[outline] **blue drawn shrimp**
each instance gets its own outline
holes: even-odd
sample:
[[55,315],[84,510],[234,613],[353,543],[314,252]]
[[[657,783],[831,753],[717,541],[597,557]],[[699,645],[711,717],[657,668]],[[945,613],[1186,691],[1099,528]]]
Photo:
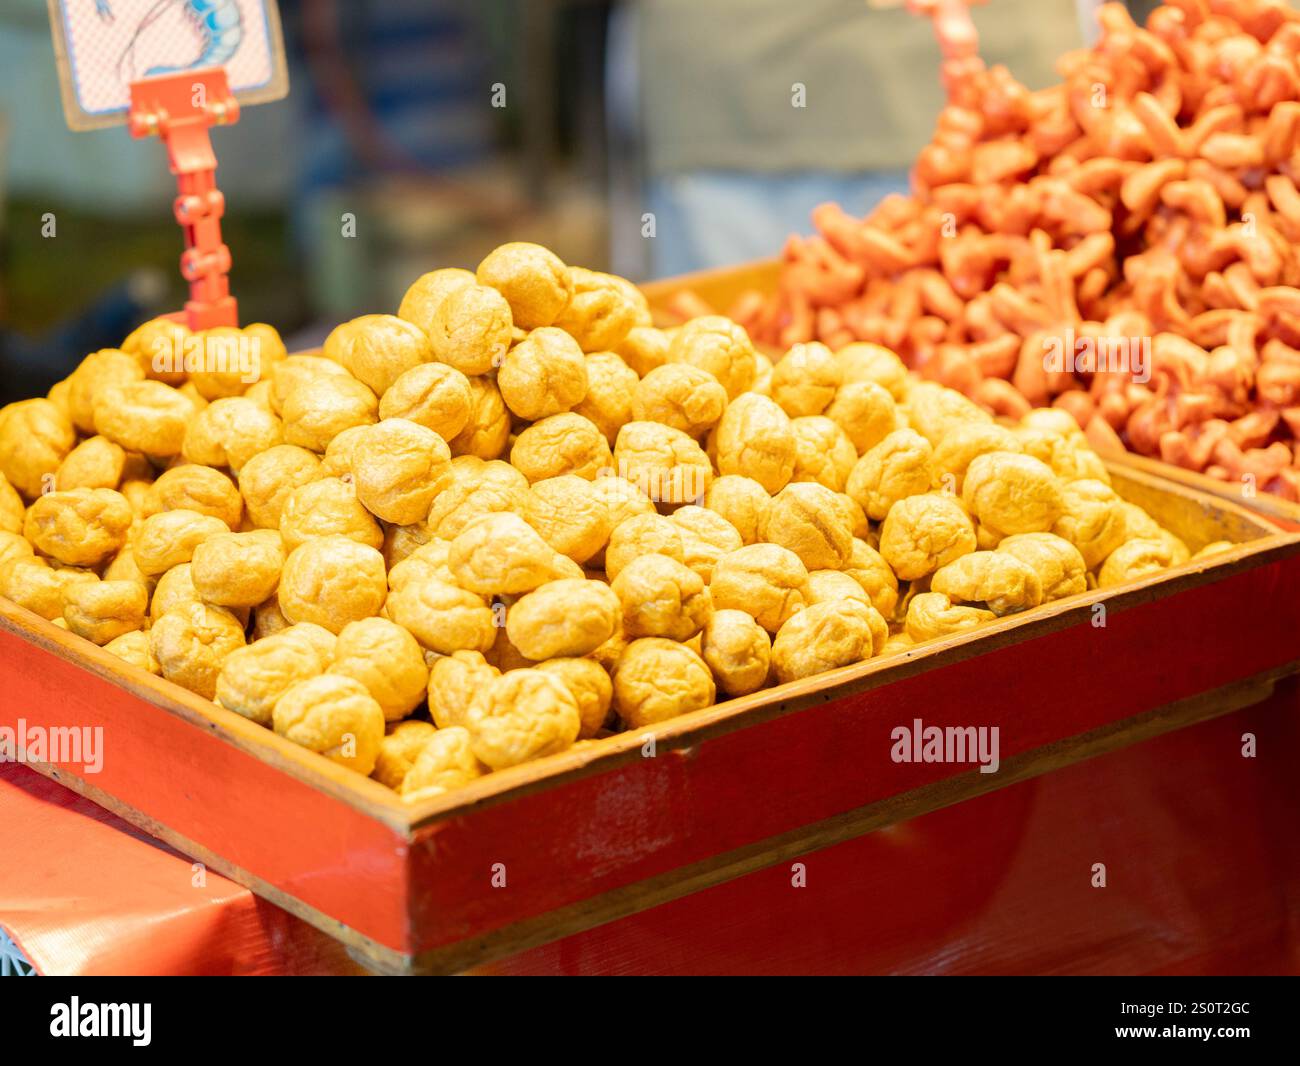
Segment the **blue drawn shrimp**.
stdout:
[[[223,65],[235,55],[243,41],[243,22],[238,0],[158,0],[137,26],[129,44],[119,61],[119,70],[130,61],[133,65],[135,47],[142,33],[151,25],[174,3],[182,4],[186,15],[194,24],[202,46],[198,57],[186,65],[154,65],[145,71],[146,77]],[[113,18],[109,0],[95,0],[97,13],[108,21]]]

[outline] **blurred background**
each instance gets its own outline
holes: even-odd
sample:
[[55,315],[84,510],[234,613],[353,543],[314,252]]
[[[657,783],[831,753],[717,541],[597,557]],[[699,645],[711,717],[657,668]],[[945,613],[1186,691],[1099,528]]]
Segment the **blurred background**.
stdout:
[[[790,232],[808,232],[810,208],[830,198],[861,214],[887,192],[905,189],[908,163],[927,139],[943,100],[930,24],[905,12],[902,0],[299,0],[280,0],[292,82],[288,99],[244,110],[239,124],[213,133],[227,210],[222,229],[235,259],[231,279],[243,322],[270,321],[296,349],[317,344],[334,324],[358,313],[393,311],[413,278],[438,266],[474,266],[488,250],[508,239],[548,244],[568,261],[641,279],[773,255]],[[157,140],[132,141],[124,127],[72,134],[63,121],[45,0],[0,0],[0,402],[43,393],[91,350],[117,344],[137,322],[182,305],[185,293],[177,268],[182,238],[170,212],[175,185]],[[992,0],[974,12],[986,61],[1006,64],[1032,88],[1052,83],[1056,57],[1089,39],[1095,0]],[[343,236],[343,214],[356,216],[356,236]],[[42,235],[47,215],[56,218],[56,236]]]

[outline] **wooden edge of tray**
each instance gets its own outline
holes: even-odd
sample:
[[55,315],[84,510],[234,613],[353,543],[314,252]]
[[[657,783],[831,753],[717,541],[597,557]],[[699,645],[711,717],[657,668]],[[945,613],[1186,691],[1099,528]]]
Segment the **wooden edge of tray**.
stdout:
[[1260,492],[1252,496],[1245,495],[1239,483],[1223,481],[1200,472],[1187,469],[1134,453],[1125,452],[1106,456],[1107,461],[1126,468],[1143,472],[1190,489],[1207,494],[1265,516],[1285,528],[1300,529],[1300,504],[1294,503],[1272,494]]

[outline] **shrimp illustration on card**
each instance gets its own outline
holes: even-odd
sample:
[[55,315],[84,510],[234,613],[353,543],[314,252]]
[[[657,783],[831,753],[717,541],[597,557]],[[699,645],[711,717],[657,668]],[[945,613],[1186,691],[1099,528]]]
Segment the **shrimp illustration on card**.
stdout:
[[[237,0],[156,0],[135,25],[128,43],[118,59],[118,70],[128,82],[141,75],[149,77],[223,65],[233,58],[243,41],[243,16]],[[150,62],[151,31],[170,15],[179,15],[188,23],[193,36],[194,57],[187,62]],[[175,28],[164,25],[151,41],[169,58],[177,56],[179,35]],[[94,0],[97,15],[105,22],[116,22],[113,0]]]

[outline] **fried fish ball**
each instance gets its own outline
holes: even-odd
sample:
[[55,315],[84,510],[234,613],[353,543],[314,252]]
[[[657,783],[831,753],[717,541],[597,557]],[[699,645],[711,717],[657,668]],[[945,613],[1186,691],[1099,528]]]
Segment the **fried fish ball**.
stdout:
[[249,635],[249,640],[255,642],[280,633],[289,628],[290,624],[279,608],[278,597],[274,593],[268,599],[255,607],[252,613],[252,623]]
[[407,720],[390,724],[380,744],[372,777],[393,790],[400,791],[403,781],[409,772],[421,750],[437,730],[433,723],[417,720]]
[[155,622],[165,614],[179,607],[202,603],[201,599],[193,584],[191,566],[188,562],[170,568],[157,579],[150,604],[150,618]]
[[993,416],[958,391],[929,382],[922,381],[914,384],[908,392],[905,412],[911,426],[934,446],[938,445],[956,425],[971,422],[991,423]]
[[809,572],[809,586],[811,594],[810,603],[824,603],[847,599],[854,599],[870,605],[870,599],[860,584],[848,574],[837,570],[824,569]]
[[702,630],[713,608],[709,591],[700,575],[664,555],[651,554],[632,560],[613,581],[611,587],[621,605],[622,631],[628,638],[663,637],[679,641],[689,640]]
[[48,620],[62,620],[65,597],[70,587],[84,583],[99,583],[95,574],[73,568],[53,569],[43,559],[34,558],[16,558],[0,568],[0,595],[18,605]]
[[846,493],[861,506],[870,520],[883,521],[894,506],[906,498],[928,492],[933,481],[932,448],[924,437],[910,429],[901,429],[890,433],[860,458],[849,475],[845,488]]
[[998,617],[990,611],[974,607],[953,605],[947,596],[939,593],[926,592],[914,595],[908,605],[905,626],[906,634],[916,643],[955,633],[966,632],[994,619]]
[[721,516],[705,508],[693,505],[687,505],[674,511],[670,520],[682,531],[683,563],[698,574],[706,584],[711,581],[713,569],[721,557],[742,547],[744,543],[738,531]]
[[186,365],[189,372],[187,381],[201,396],[210,401],[241,395],[261,374],[261,337],[250,337],[237,327],[219,326],[196,333],[186,341]]
[[270,727],[276,702],[295,684],[318,676],[323,672],[320,657],[307,641],[293,639],[281,633],[234,650],[224,660],[216,680],[215,701],[223,707],[264,726]]
[[658,553],[682,564],[685,560],[684,530],[670,519],[655,513],[631,516],[613,528],[605,552],[605,572],[612,583],[628,565],[640,557]]
[[1110,478],[1103,461],[1087,446],[1086,439],[1077,434],[1070,436],[1035,427],[1022,425],[1014,428],[1011,432],[1017,443],[1017,449],[1044,462],[1065,482],[1086,479],[1097,480],[1109,484]]
[[322,671],[327,670],[333,662],[337,646],[337,635],[316,623],[300,622],[289,626],[281,632],[286,639],[298,641],[310,647],[318,659]]
[[988,423],[973,422],[957,424],[935,447],[933,457],[934,482],[932,487],[961,496],[966,472],[972,460],[980,455],[992,452],[1019,452],[1021,448],[1015,434],[1004,427]]
[[851,526],[835,502],[835,494],[823,485],[811,482],[787,485],[772,500],[767,510],[761,532],[763,540],[788,549],[798,556],[808,570],[827,569],[840,569],[848,563],[851,556],[853,535]]
[[451,540],[476,520],[486,514],[521,510],[528,487],[527,479],[510,464],[496,460],[486,462],[471,456],[461,456],[451,460],[449,481],[434,499],[425,523],[431,536],[444,540]]
[[728,695],[735,697],[749,694],[763,687],[770,670],[771,642],[767,633],[751,616],[740,610],[726,609],[713,612],[703,630],[702,657],[711,670],[719,688]]
[[534,528],[515,513],[492,513],[483,516],[469,525],[450,542],[447,564],[460,587],[481,596],[500,595],[517,595],[530,592],[558,576],[555,559],[556,552]]
[[121,346],[121,351],[135,358],[146,376],[177,388],[185,382],[187,375],[184,369],[185,343],[192,334],[186,325],[165,317],[157,317],[142,324],[129,334]]
[[639,308],[632,295],[637,290],[620,279],[607,274],[578,267],[568,267],[568,273],[572,292],[569,300],[552,324],[570,334],[587,353],[611,349],[621,342],[632,328],[638,324]]
[[378,395],[383,395],[403,373],[433,360],[434,353],[427,334],[421,329],[397,316],[381,314],[368,314],[340,324],[326,338],[321,354],[343,366],[351,375]]
[[384,533],[378,522],[357,497],[356,486],[340,478],[330,477],[307,483],[296,488],[286,496],[280,515],[279,532],[286,550],[292,551],[310,539],[334,535],[342,536],[375,549],[381,548],[384,542]]
[[94,408],[103,391],[110,386],[145,381],[145,372],[136,358],[118,349],[103,349],[87,355],[68,378],[68,396],[71,419],[77,430],[86,435],[95,433]]
[[427,334],[432,332],[434,317],[443,300],[453,291],[468,284],[476,284],[474,272],[458,268],[442,268],[423,274],[406,290],[397,312],[398,317],[418,327]]
[[238,475],[238,486],[250,519],[256,527],[275,529],[279,527],[285,501],[295,489],[318,479],[322,476],[320,459],[305,448],[289,445],[279,445],[259,454],[243,466]]
[[954,603],[983,603],[996,615],[1001,616],[1038,606],[1043,600],[1042,582],[1034,569],[1013,555],[994,551],[976,551],[965,555],[937,570],[931,580],[931,591],[945,595]]
[[30,560],[35,556],[31,544],[18,532],[0,531],[0,569],[11,562],[19,560]]
[[68,490],[76,488],[94,488],[117,489],[121,481],[127,453],[118,445],[100,436],[93,436],[80,443],[68,454],[60,465],[55,476],[55,489]]
[[506,405],[515,415],[526,420],[535,421],[570,410],[585,398],[588,387],[586,358],[576,341],[561,329],[544,327],[533,331],[507,352],[497,375],[497,384]]
[[455,288],[444,297],[435,311],[428,335],[435,358],[470,376],[487,374],[500,365],[510,345],[513,327],[511,311],[506,299],[496,290],[479,284],[469,284]]
[[17,491],[1,473],[0,476],[0,531],[17,534],[21,531],[23,525],[25,513],[25,506]]
[[821,415],[831,403],[842,383],[842,372],[838,361],[827,346],[818,342],[795,344],[774,366],[771,381],[771,397],[793,418]]
[[718,470],[723,475],[739,475],[752,478],[771,494],[779,492],[790,480],[794,471],[797,450],[795,433],[790,418],[773,400],[753,393],[747,393],[732,402],[717,425],[715,436]]
[[189,424],[195,413],[194,403],[178,391],[157,381],[146,380],[105,385],[97,394],[94,408],[95,432],[129,451],[137,452],[157,458],[168,458],[180,454]]
[[849,475],[857,461],[858,454],[849,438],[837,424],[828,418],[819,416],[793,418],[792,423],[796,442],[795,464],[790,482],[816,482],[838,493],[843,491]]
[[383,520],[399,525],[409,525],[425,520],[435,497],[451,480],[451,453],[443,439],[425,427],[404,419],[389,419],[370,428],[359,440],[353,452],[353,474],[357,497],[366,508]]
[[746,611],[769,633],[775,634],[791,616],[804,608],[811,598],[807,569],[796,554],[775,544],[759,543],[746,546],[723,557],[715,565],[710,587],[714,608]]
[[1121,544],[1105,560],[1098,573],[1097,584],[1099,588],[1107,588],[1133,581],[1174,565],[1174,556],[1168,544],[1159,540],[1138,538]]
[[215,467],[229,467],[237,476],[245,464],[255,456],[284,443],[284,428],[280,419],[265,407],[245,396],[220,398],[215,400],[196,415],[190,423],[184,437],[181,453],[188,462]]
[[219,674],[227,656],[245,645],[244,630],[236,616],[227,609],[194,603],[175,608],[157,619],[150,630],[150,648],[165,678],[209,700],[213,699]]
[[891,507],[881,528],[879,553],[898,580],[917,580],[977,549],[976,533],[970,517],[957,499],[945,493],[926,493],[901,499]]
[[888,628],[883,618],[868,604],[855,600],[840,600],[832,602],[811,605],[791,617],[781,628],[773,642],[771,657],[773,669],[779,682],[784,683],[805,678],[865,660],[883,648],[888,636]]
[[470,455],[486,460],[498,459],[505,450],[510,435],[510,416],[496,382],[489,377],[471,377],[469,381],[471,392],[471,414],[464,430],[448,442],[453,456]]
[[587,418],[600,430],[608,445],[612,447],[622,426],[633,420],[633,395],[640,379],[621,357],[611,351],[600,351],[589,355],[586,360],[588,383],[587,394],[573,409],[573,413]]
[[872,382],[885,388],[896,401],[902,401],[906,393],[908,378],[908,368],[895,353],[880,345],[871,343],[851,343],[838,350],[836,356],[844,383],[861,382]]
[[461,650],[445,656],[440,656],[431,664],[428,688],[428,703],[431,716],[440,729],[464,725],[469,705],[476,693],[485,688],[493,679],[501,676],[501,672],[486,661],[482,653],[468,650]]
[[206,602],[220,606],[252,608],[263,602],[276,591],[285,559],[285,544],[274,530],[258,530],[244,533],[220,533],[208,538],[194,548],[191,564],[191,579],[198,594]]
[[743,543],[747,545],[762,540],[760,533],[771,498],[766,489],[752,478],[732,474],[719,477],[712,482],[705,496],[704,506],[722,517],[740,533]]
[[303,383],[327,376],[346,378],[350,377],[347,370],[335,361],[320,356],[294,355],[272,366],[270,398],[273,411],[282,417],[284,406],[290,393]]
[[544,418],[522,431],[516,439],[509,460],[531,483],[566,475],[574,475],[590,481],[595,479],[602,470],[608,470],[613,462],[608,442],[597,426],[588,419],[575,413],[561,413]]
[[71,423],[58,406],[46,399],[33,399],[10,404],[0,409],[0,471],[12,487],[30,499],[39,496],[46,487],[45,478],[52,477],[76,443],[76,436]]
[[210,537],[231,532],[229,527],[218,518],[185,509],[176,509],[149,516],[142,521],[132,544],[132,550],[140,571],[146,575],[156,577],[181,564],[190,562],[197,547]]
[[357,444],[370,428],[372,424],[364,424],[349,428],[333,438],[327,448],[324,456],[320,461],[320,476],[342,478],[353,473],[353,455]]
[[898,428],[898,414],[894,399],[884,387],[869,381],[852,381],[840,386],[824,415],[841,428],[859,454],[863,454],[875,447]]
[[402,781],[400,791],[404,800],[412,802],[438,795],[464,786],[483,774],[484,768],[474,753],[471,734],[465,728],[451,727],[436,731],[424,744]]
[[1038,575],[1043,592],[1043,603],[1087,591],[1086,575],[1087,567],[1083,556],[1073,544],[1061,537],[1050,533],[1031,533],[1002,538],[996,551],[1012,555],[1035,570]]
[[893,620],[898,603],[899,591],[898,578],[880,553],[861,539],[855,538],[852,547],[850,561],[844,570],[845,574],[853,579],[865,592],[869,601],[884,618]]
[[124,634],[104,644],[104,650],[118,657],[130,665],[157,676],[161,676],[161,668],[151,652],[149,631],[135,630]]
[[202,465],[187,463],[172,468],[162,473],[148,488],[145,499],[146,514],[154,514],[171,510],[188,510],[218,518],[232,530],[239,527],[243,510],[243,500],[233,481],[221,472]]
[[567,689],[578,705],[580,720],[579,739],[589,739],[595,737],[603,727],[611,708],[613,688],[609,674],[598,662],[588,658],[555,658],[538,664],[537,669],[558,679]]
[[483,597],[463,588],[433,579],[406,582],[390,596],[387,607],[389,617],[412,634],[424,648],[446,655],[461,650],[485,652],[491,649],[496,637],[496,618]]
[[577,703],[567,687],[555,676],[536,669],[519,669],[492,679],[476,693],[465,713],[465,724],[471,734],[473,751],[479,760],[494,770],[501,769],[565,750],[575,742],[581,729],[581,720]]
[[525,498],[522,516],[554,550],[580,564],[585,563],[605,547],[611,534],[610,514],[604,499],[592,488],[592,482],[572,474],[540,480],[532,485]]
[[[1208,544],[1189,557],[1194,560],[1200,560],[1232,550],[1236,545],[1230,541],[1216,541]],[[0,553],[0,558],[2,558],[2,553]]]
[[445,441],[451,441],[464,431],[470,421],[474,398],[469,379],[457,369],[443,363],[429,362],[414,367],[400,374],[382,394],[379,406],[380,420],[399,418],[415,422],[433,431]]
[[396,591],[409,582],[431,579],[454,585],[456,580],[448,565],[450,546],[448,541],[436,540],[420,547],[390,568],[388,578],[390,591]]
[[962,498],[969,512],[985,527],[999,535],[1050,531],[1065,509],[1059,481],[1047,465],[1030,456],[1007,452],[988,452],[975,457],[969,464],[963,486]]
[[594,495],[604,502],[610,516],[611,530],[629,518],[640,515],[656,513],[654,505],[646,494],[627,479],[607,474],[596,477],[592,484]]
[[671,339],[668,362],[690,364],[708,372],[725,388],[730,399],[734,400],[752,386],[756,372],[755,350],[745,328],[722,316],[702,316],[685,323]]
[[24,536],[43,554],[71,566],[96,567],[116,553],[125,543],[135,515],[125,497],[111,489],[85,489],[51,492],[39,497],[27,511],[23,529]]
[[657,423],[633,421],[625,425],[619,433],[614,450],[614,464],[618,475],[633,483],[654,502],[666,504],[682,504],[702,501],[713,476],[712,464],[698,442],[683,432]]
[[1083,557],[1087,570],[1094,570],[1124,542],[1126,537],[1126,522],[1120,499],[1111,487],[1099,481],[1084,480],[1067,483],[1059,493],[1060,507],[1050,528],[1052,532],[1073,544]]
[[1037,429],[1074,440],[1078,444],[1085,444],[1086,437],[1073,415],[1061,408],[1037,408],[1026,413],[1020,421],[1020,425],[1029,429]]
[[632,394],[632,415],[634,421],[655,422],[670,426],[698,439],[715,426],[727,409],[728,395],[722,385],[707,371],[687,363],[669,363],[651,371],[635,385]]
[[506,621],[506,632],[511,642],[527,659],[537,662],[555,658],[579,657],[588,654],[612,636],[615,631],[621,606],[617,590],[598,582],[581,579],[563,579],[549,582],[524,595],[509,608]]
[[372,424],[378,420],[378,401],[374,393],[364,384],[348,375],[311,377],[300,382],[285,398],[282,410],[284,442],[306,448],[318,454],[323,454],[331,440],[340,433],[354,426]]
[[539,245],[522,242],[512,242],[503,245],[488,254],[477,267],[476,274],[478,284],[496,289],[508,303],[514,324],[525,330],[551,326],[565,309],[573,294],[573,280],[565,264],[551,251]]
[[361,683],[349,677],[323,675],[295,683],[289,687],[275,704],[271,723],[276,733],[341,765],[365,775],[372,773],[384,735],[383,711]]
[[716,695],[716,686],[710,669],[701,657],[685,645],[664,638],[649,637],[630,641],[613,676],[614,707],[627,727],[633,729],[647,727],[680,715],[713,705]]
[[647,326],[638,326],[633,328],[615,349],[616,354],[642,379],[652,371],[668,362],[671,342],[671,338],[665,331]]
[[380,706],[387,721],[397,721],[409,715],[425,698],[429,675],[420,645],[405,628],[386,619],[375,617],[351,622],[340,631],[336,644],[334,661],[327,672],[354,678],[362,683]]
[[308,540],[289,553],[282,569],[278,593],[281,611],[290,622],[312,622],[337,635],[347,623],[375,615],[383,605],[388,592],[387,577],[382,555],[375,549],[338,534]]
[[149,594],[145,586],[131,581],[100,581],[77,583],[68,587],[64,596],[63,618],[71,632],[101,646],[127,633],[142,629],[145,625]]

